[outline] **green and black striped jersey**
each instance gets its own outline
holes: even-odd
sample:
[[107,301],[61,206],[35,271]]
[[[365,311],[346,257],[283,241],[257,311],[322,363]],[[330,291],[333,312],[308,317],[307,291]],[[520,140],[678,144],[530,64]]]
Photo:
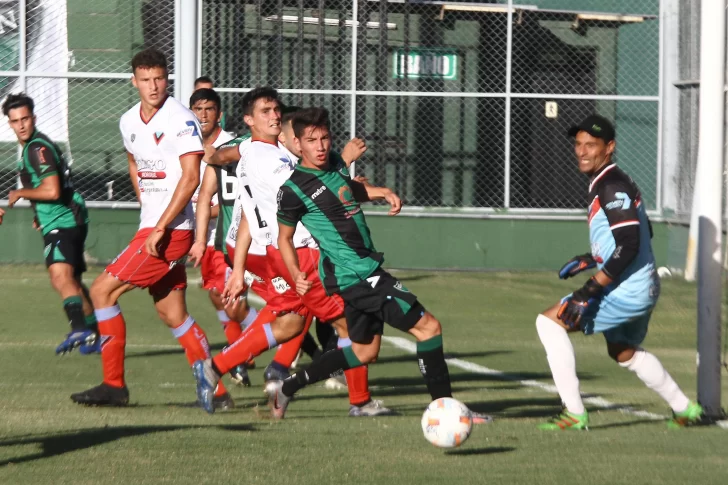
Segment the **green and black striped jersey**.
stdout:
[[[236,173],[238,161],[222,166],[215,166],[218,187],[217,191],[219,211],[214,245],[215,249],[220,250],[227,255],[227,248],[225,240],[232,221],[234,205],[238,189],[238,182]],[[251,134],[247,133],[231,140],[218,148],[236,147],[245,141],[251,138]]]
[[278,221],[282,224],[293,226],[300,220],[320,246],[321,254],[319,272],[326,291],[330,294],[339,292],[366,279],[379,268],[384,259],[383,254],[376,251],[363,213],[359,204],[354,198],[350,175],[343,161],[332,154],[330,165],[324,171],[297,166],[288,180],[281,186],[278,196]]
[[71,177],[70,169],[59,147],[45,135],[36,130],[25,144],[22,153],[22,157],[17,167],[23,187],[33,189],[39,187],[43,179],[52,176],[58,176],[61,192],[59,199],[52,201],[37,201],[33,202],[34,211],[43,235],[53,230],[63,228],[71,228],[87,224],[89,220],[85,202],[82,196],[74,190]]

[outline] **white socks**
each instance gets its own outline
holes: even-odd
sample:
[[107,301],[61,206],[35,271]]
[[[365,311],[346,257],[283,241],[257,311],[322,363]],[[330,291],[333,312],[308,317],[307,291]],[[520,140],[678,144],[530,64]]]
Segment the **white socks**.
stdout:
[[656,392],[668,403],[672,410],[679,413],[686,410],[689,404],[689,399],[681,390],[677,384],[654,355],[642,349],[638,349],[630,360],[619,364],[621,366],[628,369],[633,372],[643,381],[645,385]]
[[536,320],[536,326],[539,337],[546,351],[548,361],[555,385],[562,400],[568,411],[574,414],[583,414],[585,410],[579,389],[579,382],[576,372],[575,355],[573,346],[565,329],[544,315],[539,314]]

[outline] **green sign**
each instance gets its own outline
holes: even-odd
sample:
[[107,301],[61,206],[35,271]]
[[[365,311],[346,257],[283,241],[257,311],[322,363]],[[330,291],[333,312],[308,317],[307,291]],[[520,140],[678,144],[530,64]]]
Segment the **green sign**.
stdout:
[[405,51],[400,49],[394,51],[393,56],[393,78],[404,78],[406,72],[406,77],[415,79],[420,78],[436,78],[450,80],[456,80],[458,68],[458,56],[455,51],[448,49],[421,49]]

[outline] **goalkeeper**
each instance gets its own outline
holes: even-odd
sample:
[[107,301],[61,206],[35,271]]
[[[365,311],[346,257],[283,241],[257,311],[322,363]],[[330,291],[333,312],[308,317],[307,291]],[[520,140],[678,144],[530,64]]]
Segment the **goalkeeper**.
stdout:
[[593,115],[569,130],[568,135],[575,138],[575,153],[580,171],[590,177],[588,221],[592,253],[574,257],[560,270],[559,277],[565,279],[591,268],[599,269],[585,284],[537,317],[536,324],[539,337],[544,347],[555,384],[565,408],[562,413],[539,427],[548,430],[580,430],[588,427],[588,414],[581,398],[575,364],[575,356],[568,332],[580,331],[587,335],[602,333],[606,339],[608,355],[621,366],[633,372],[651,389],[661,396],[672,407],[673,417],[667,425],[679,427],[698,420],[702,413],[702,406],[689,400],[655,356],[640,347],[646,335],[649,321],[661,290],[651,246],[652,231],[638,187],[612,160],[616,144],[614,128],[604,117]]

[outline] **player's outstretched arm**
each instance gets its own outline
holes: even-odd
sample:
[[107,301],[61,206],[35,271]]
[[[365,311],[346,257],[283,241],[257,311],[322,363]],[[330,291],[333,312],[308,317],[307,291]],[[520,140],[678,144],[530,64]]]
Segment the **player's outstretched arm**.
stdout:
[[295,281],[297,293],[302,296],[306,294],[312,287],[312,282],[307,279],[307,274],[301,271],[293,241],[294,234],[296,229],[295,225],[292,226],[285,223],[279,222],[279,233],[277,241],[282,258],[293,280]]
[[196,206],[196,220],[195,241],[189,252],[189,260],[197,267],[201,262],[205,252],[207,244],[207,230],[211,217],[211,206],[212,200],[217,184],[217,176],[213,167],[207,166],[204,173],[197,199]]
[[238,161],[240,158],[240,154],[238,146],[227,146],[229,147],[224,147],[217,150],[211,154],[206,153],[206,160],[209,165],[222,166]]
[[201,153],[194,152],[180,157],[180,162],[182,170],[182,175],[173,193],[169,204],[158,221],[154,229],[145,242],[145,248],[148,253],[154,257],[158,257],[158,253],[157,246],[163,235],[167,227],[174,219],[178,215],[183,211],[191,199],[200,182],[199,169],[200,171]]
[[393,191],[386,187],[377,187],[367,183],[365,184],[352,180],[350,184],[353,190],[354,198],[359,202],[365,202],[377,200],[384,200],[389,203],[391,207],[388,215],[396,215],[401,211],[402,203],[398,195]]
[[135,192],[136,198],[139,203],[141,203],[141,194],[139,185],[139,181],[137,171],[137,165],[133,155],[127,151],[128,169],[132,186]]

